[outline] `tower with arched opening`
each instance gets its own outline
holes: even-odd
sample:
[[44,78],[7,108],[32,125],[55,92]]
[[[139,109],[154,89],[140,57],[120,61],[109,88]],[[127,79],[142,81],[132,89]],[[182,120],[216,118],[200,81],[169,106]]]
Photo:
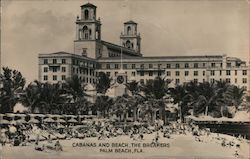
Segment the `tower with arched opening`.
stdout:
[[120,37],[122,44],[122,46],[135,51],[135,52],[140,53],[141,51],[141,39],[139,33],[137,33],[137,23],[133,22],[135,21],[130,20],[130,21],[124,23],[124,30]]
[[88,3],[81,6],[81,17],[77,16],[76,23],[76,39],[74,42],[74,51],[76,54],[83,55],[83,51],[81,50],[85,50],[84,55],[86,55],[90,57],[95,58],[99,57],[100,52],[101,48],[101,23],[99,17],[97,20],[96,15],[96,6],[90,3]]

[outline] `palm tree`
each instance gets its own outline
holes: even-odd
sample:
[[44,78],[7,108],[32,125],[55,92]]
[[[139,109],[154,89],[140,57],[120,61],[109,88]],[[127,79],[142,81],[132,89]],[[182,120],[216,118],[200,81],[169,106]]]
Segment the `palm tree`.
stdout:
[[57,84],[43,83],[41,88],[41,92],[40,99],[41,97],[40,106],[40,110],[44,113],[57,113],[61,111],[62,111],[62,105],[68,101],[68,98],[65,97],[62,92],[62,88],[60,84],[58,82]]
[[80,114],[84,111],[87,110],[88,102],[86,98],[86,97],[90,96],[86,94],[85,86],[87,85],[81,83],[81,82],[77,75],[75,75],[71,78],[66,80],[66,82],[63,86],[62,89],[63,87],[62,91],[66,94],[69,99],[71,99],[71,103],[75,104],[74,105],[73,108],[75,109],[74,112],[78,114]]
[[163,97],[168,93],[169,89],[169,87],[168,86],[171,81],[165,80],[165,78],[157,77],[153,80],[148,80],[146,84],[147,85],[142,85],[142,91],[144,92],[147,99],[156,101],[159,109],[160,111],[160,119],[162,119],[165,123],[165,106]]
[[204,114],[207,116],[209,112],[212,112],[216,110],[217,109],[216,105],[217,106],[216,102],[218,101],[220,89],[217,89],[216,85],[212,81],[211,83],[207,82],[203,82],[205,83],[200,83],[198,86],[199,94],[200,94],[195,103],[197,107],[196,111],[199,113],[202,111],[204,111]]
[[20,72],[16,70],[12,70],[7,67],[3,67],[3,74],[0,75],[0,83],[2,83],[2,86],[0,90],[0,104],[1,102],[0,111],[1,113],[12,112],[13,112],[13,108],[15,105],[19,100],[19,96],[20,94],[23,90],[25,83],[25,79]]
[[233,105],[236,106],[237,109],[243,101],[243,98],[245,94],[245,89],[242,87],[232,86],[232,95],[231,93],[232,99],[231,97]]
[[139,103],[140,105],[145,99],[140,93],[140,88],[138,82],[134,81],[131,82],[127,83],[126,82],[126,87],[131,93],[130,99],[128,100],[132,110],[133,110],[133,121],[136,121],[138,118],[138,113],[137,115]]
[[111,80],[112,80],[108,75],[103,72],[99,72],[98,81],[96,85],[96,87],[97,93],[101,93],[101,94],[105,95],[105,94],[110,87],[111,85]]
[[21,95],[20,100],[22,104],[30,109],[30,112],[34,113],[35,109],[40,107],[39,106],[39,105],[41,101],[41,96],[40,98],[41,92],[41,83],[37,81],[34,81],[34,83],[31,83],[26,87]]
[[98,79],[98,81],[96,85],[96,89],[97,93],[99,93],[96,100],[95,105],[96,111],[97,109],[97,114],[99,114],[99,112],[102,112],[102,114],[105,118],[107,114],[107,112],[111,109],[113,102],[113,100],[108,96],[106,96],[107,89],[108,90],[111,86],[111,80],[112,80],[108,75],[103,72],[99,72]]
[[[178,103],[179,109],[180,107],[179,113],[180,111],[180,115],[181,123],[184,119],[184,116],[187,115],[188,112],[190,108],[188,107],[189,103],[192,103],[193,97],[191,93],[195,93],[193,92],[188,92],[188,89],[190,89],[194,90],[196,89],[195,87],[197,86],[190,84],[192,85],[187,85],[183,84],[185,85],[178,85],[174,88],[170,89],[170,92],[171,96],[173,99],[174,104]],[[188,88],[187,90],[187,86]]]
[[95,106],[98,112],[101,112],[101,114],[104,118],[109,117],[110,113],[113,103],[113,99],[107,96],[103,95],[99,96],[98,95],[95,103]]

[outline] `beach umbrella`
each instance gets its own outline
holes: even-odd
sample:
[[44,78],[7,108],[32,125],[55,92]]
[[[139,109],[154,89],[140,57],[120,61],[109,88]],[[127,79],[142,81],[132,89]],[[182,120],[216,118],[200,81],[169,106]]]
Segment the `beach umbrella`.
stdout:
[[26,117],[28,115],[24,114],[16,114],[17,117]]
[[4,119],[0,120],[0,124],[7,124],[11,123],[7,120]]
[[45,122],[50,123],[57,122],[51,118],[47,118],[43,120]]
[[20,119],[15,122],[18,124],[22,124],[27,123],[24,119]]
[[46,116],[47,115],[41,114],[37,114],[37,116],[42,118]]
[[28,123],[40,123],[40,121],[34,118],[33,118],[29,120]]
[[57,122],[60,123],[65,123],[66,121],[62,119],[58,119]]
[[6,116],[11,117],[15,117],[17,115],[13,113],[6,113]]
[[76,119],[70,118],[72,119],[68,120],[68,122],[73,123],[77,123],[78,121]]

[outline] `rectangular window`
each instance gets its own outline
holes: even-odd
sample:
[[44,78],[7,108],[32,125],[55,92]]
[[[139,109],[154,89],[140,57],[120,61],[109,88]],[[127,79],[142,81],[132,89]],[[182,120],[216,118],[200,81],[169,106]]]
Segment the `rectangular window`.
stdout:
[[194,71],[194,76],[198,76],[198,71]]
[[161,64],[158,64],[158,69],[162,68],[161,67]]
[[48,64],[48,59],[44,59],[44,64]]
[[106,64],[106,68],[109,69],[110,69],[110,64]]
[[48,67],[44,67],[44,72],[48,72]]
[[144,71],[140,72],[140,76],[144,76],[144,72],[142,72]]
[[235,76],[237,76],[237,70],[235,70]]
[[57,80],[57,76],[55,75],[53,75],[53,80],[56,81]]
[[242,83],[245,83],[243,84],[247,83],[247,78],[242,78]]
[[66,59],[62,59],[62,64],[65,64],[66,63]]
[[171,76],[171,72],[169,71],[167,71],[166,74],[167,76]]
[[226,78],[226,82],[228,83],[232,83],[231,82],[230,78]]
[[115,69],[119,69],[119,65],[117,64],[115,64]]
[[66,72],[66,67],[62,67],[62,72]]
[[48,80],[48,76],[46,74],[44,77],[45,82],[46,81]]
[[177,68],[181,67],[180,66],[177,62],[176,67]]
[[154,67],[153,66],[152,64],[149,64],[149,67],[150,69]]
[[115,72],[115,76],[117,76],[118,72]]
[[237,78],[235,78],[235,85],[237,82]]
[[185,68],[189,68],[189,63],[185,63]]
[[159,70],[158,75],[158,76],[162,76],[162,74]]
[[242,75],[247,75],[247,70],[243,70],[242,73]]
[[206,74],[206,71],[203,71],[203,76],[207,75]]
[[171,68],[171,64],[167,64],[167,68]]
[[132,69],[135,69],[135,64],[132,64]]
[[149,76],[153,76],[153,72],[149,72]]
[[210,75],[213,76],[215,75],[215,71],[213,70],[211,70]]
[[141,64],[140,67],[142,69],[144,69],[144,64]]
[[52,70],[53,72],[57,72],[57,67],[53,67]]
[[176,76],[179,76],[180,74],[179,70],[178,72],[177,70],[175,73]]
[[53,64],[56,64],[57,63],[57,59],[53,59]]
[[194,81],[194,83],[198,83],[198,79],[195,78]]
[[211,63],[211,67],[215,67],[215,63]]
[[226,75],[229,76],[230,76],[231,72],[230,74],[231,71],[230,70],[226,70]]
[[220,70],[220,76],[222,76],[222,70]]
[[231,63],[227,63],[227,67],[231,67]]
[[206,67],[206,63],[203,63],[203,67]]
[[180,79],[176,79],[175,83],[178,84],[180,83]]
[[127,64],[123,64],[123,69],[127,69]]
[[194,68],[198,68],[198,63],[194,63]]
[[64,75],[63,74],[61,78],[63,79],[61,80],[66,80],[66,76]]
[[209,80],[211,81],[209,82],[214,83],[215,81],[215,79],[213,78]]
[[185,71],[185,76],[188,76],[189,75],[189,71]]

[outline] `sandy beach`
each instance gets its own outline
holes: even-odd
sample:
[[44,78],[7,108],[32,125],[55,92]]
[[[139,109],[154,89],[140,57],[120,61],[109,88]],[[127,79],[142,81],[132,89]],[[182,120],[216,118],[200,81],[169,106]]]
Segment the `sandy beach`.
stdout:
[[[128,137],[130,136],[122,136],[111,138],[107,138],[103,140],[99,140],[93,137],[83,139],[59,140],[63,147],[63,152],[57,152],[53,150],[37,151],[34,148],[34,143],[28,146],[24,146],[12,147],[8,145],[1,147],[0,159],[32,159],[36,158],[43,159],[65,159],[69,158],[80,159],[95,159],[99,158],[104,159],[112,158],[113,159],[120,158],[124,159],[137,158],[160,159],[162,158],[175,159],[179,159],[183,158],[190,159],[232,159],[236,158],[247,159],[249,158],[249,142],[245,141],[240,142],[240,148],[232,147],[221,147],[221,142],[213,138],[217,136],[217,134],[212,134],[208,137],[201,137],[202,142],[195,141],[195,137],[190,134],[186,135],[171,135],[171,139],[164,138],[160,135],[159,145],[151,145],[153,139],[156,133],[153,134],[146,134],[144,140],[140,141],[133,140]],[[220,134],[220,136],[229,140],[237,141],[235,137]],[[234,156],[236,149],[239,155],[238,158]],[[44,141],[39,144],[47,144],[47,141]]]

